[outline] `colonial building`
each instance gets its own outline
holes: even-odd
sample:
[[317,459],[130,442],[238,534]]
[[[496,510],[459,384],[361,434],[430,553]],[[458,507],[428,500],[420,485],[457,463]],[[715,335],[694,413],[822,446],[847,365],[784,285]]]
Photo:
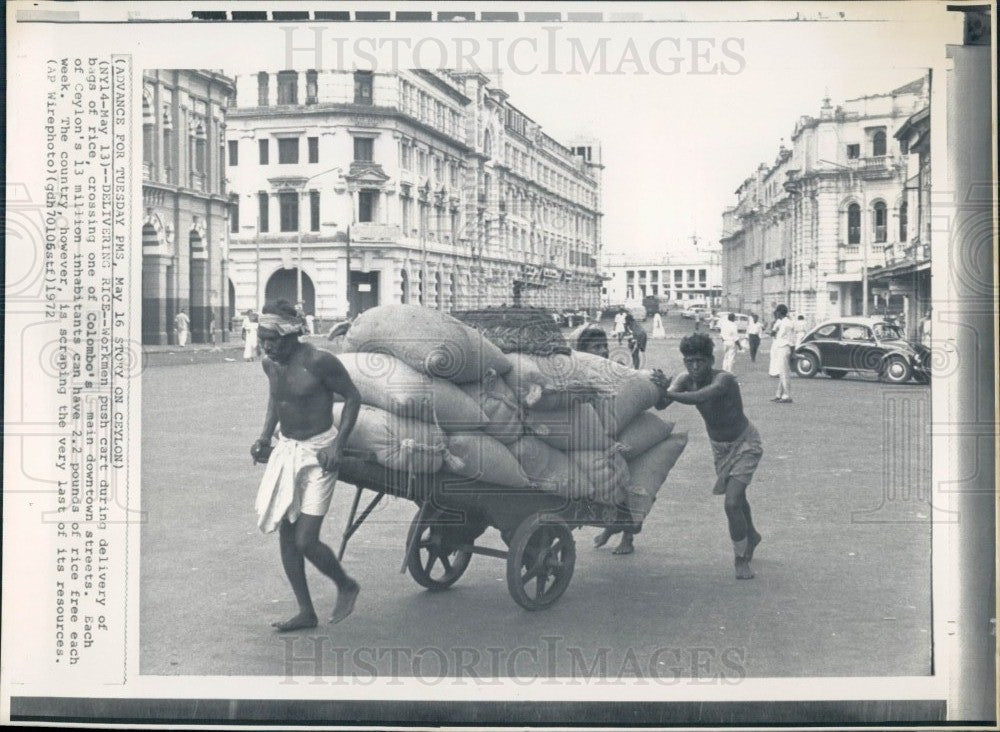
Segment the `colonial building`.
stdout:
[[914,339],[919,337],[919,322],[930,311],[931,297],[931,173],[930,150],[930,108],[924,107],[909,118],[895,134],[901,156],[907,157],[906,169],[909,173],[898,214],[899,239],[885,248],[885,266],[874,268],[869,274],[872,292],[890,303],[894,311],[902,313],[908,336]]
[[220,337],[225,338],[226,323],[232,313],[231,287],[227,266],[229,207],[224,166],[225,112],[236,90],[231,79],[219,73],[199,70],[147,70],[143,76],[143,130],[142,337],[144,344],[175,343],[174,317],[183,310],[190,318],[192,342],[208,342],[211,319]]
[[646,296],[656,296],[668,301],[699,302],[715,305],[722,292],[720,254],[717,248],[674,253],[658,256],[638,256],[619,253],[607,253],[603,258],[602,272],[605,282],[602,294],[602,306],[610,306],[641,302]]
[[825,99],[818,117],[803,116],[794,127],[790,148],[782,144],[772,165],[763,164],[735,190],[739,202],[723,213],[722,259],[723,301],[730,309],[768,314],[781,302],[813,322],[832,317],[885,311],[887,303],[869,288],[872,271],[886,264],[886,249],[893,250],[910,237],[906,183],[914,171],[908,169],[909,160],[889,144],[901,126],[928,103],[928,79],[921,78],[887,93],[854,99],[835,108]]
[[384,303],[418,303],[445,310],[519,303],[557,307],[596,306],[599,289],[597,258],[601,247],[600,148],[595,141],[561,144],[546,134],[482,74],[418,70],[387,73],[284,70],[237,77],[237,107],[228,111],[227,173],[231,183],[231,270],[238,310],[259,307],[265,300],[283,296],[320,318],[339,318]]

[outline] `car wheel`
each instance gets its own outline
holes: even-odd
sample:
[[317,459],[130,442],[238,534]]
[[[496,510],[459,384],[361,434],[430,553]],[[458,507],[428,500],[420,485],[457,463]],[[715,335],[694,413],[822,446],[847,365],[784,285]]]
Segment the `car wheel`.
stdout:
[[883,366],[882,375],[883,379],[888,382],[899,384],[908,382],[912,376],[912,368],[902,357],[894,356],[889,358]]
[[833,379],[840,379],[846,376],[847,372],[842,370],[836,370],[828,369],[823,372],[830,378]]
[[803,353],[796,356],[795,365],[796,373],[803,378],[812,378],[819,372],[819,366],[817,358],[812,353]]

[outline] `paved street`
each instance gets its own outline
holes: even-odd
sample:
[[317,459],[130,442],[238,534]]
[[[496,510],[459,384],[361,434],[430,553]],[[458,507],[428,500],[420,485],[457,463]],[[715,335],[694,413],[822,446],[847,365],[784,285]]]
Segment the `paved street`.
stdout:
[[[257,531],[253,503],[262,468],[252,464],[247,450],[261,428],[267,387],[259,363],[243,364],[240,351],[227,350],[192,357],[150,353],[143,379],[143,511],[141,591],[141,674],[284,675],[287,655],[313,656],[322,643],[322,673],[416,672],[432,678],[444,672],[470,675],[568,675],[589,667],[609,676],[781,676],[920,675],[930,673],[930,531],[926,490],[929,480],[927,433],[906,415],[929,419],[929,388],[887,386],[868,378],[792,380],[794,405],[771,404],[775,382],[767,376],[766,349],[752,366],[744,353],[735,363],[747,413],[762,434],[765,455],[748,494],[763,541],[754,560],[755,580],[736,582],[721,497],[710,494],[714,478],[710,446],[695,408],[674,405],[661,414],[690,432],[690,440],[637,540],[637,554],[621,558],[590,546],[595,529],[576,531],[577,565],[571,585],[553,609],[533,613],[522,610],[507,594],[504,561],[476,555],[464,577],[448,592],[430,593],[399,572],[407,529],[416,507],[406,499],[386,499],[352,540],[345,558],[346,569],[363,585],[355,614],[343,623],[300,633],[291,642],[271,632],[270,622],[294,615],[295,606],[279,561],[277,538]],[[670,316],[665,340],[651,340],[646,360],[672,374],[680,368],[677,339],[691,330],[693,322]],[[324,532],[326,542],[338,546],[354,488],[340,483]],[[335,601],[333,586],[310,568],[314,599],[323,620]],[[498,533],[490,529],[481,541],[501,549]],[[297,673],[315,675],[314,664],[296,665]]]

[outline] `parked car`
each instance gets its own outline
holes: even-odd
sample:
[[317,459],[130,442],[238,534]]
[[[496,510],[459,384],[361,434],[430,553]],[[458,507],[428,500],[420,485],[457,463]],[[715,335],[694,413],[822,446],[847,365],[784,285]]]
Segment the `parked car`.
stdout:
[[[735,313],[738,332],[745,333],[751,321],[750,316],[742,313]],[[721,322],[728,319],[729,311],[720,311],[712,319],[710,325],[710,329],[716,331],[721,330]]]
[[690,319],[694,319],[699,313],[704,321],[706,315],[710,314],[710,309],[704,306],[689,306],[681,312],[682,317]]
[[834,379],[842,378],[849,372],[875,373],[883,380],[893,383],[907,383],[912,379],[920,383],[929,383],[931,366],[929,349],[920,343],[906,340],[900,327],[879,318],[861,317],[841,317],[821,324],[807,333],[794,351],[796,373],[802,378],[811,378],[821,372]]

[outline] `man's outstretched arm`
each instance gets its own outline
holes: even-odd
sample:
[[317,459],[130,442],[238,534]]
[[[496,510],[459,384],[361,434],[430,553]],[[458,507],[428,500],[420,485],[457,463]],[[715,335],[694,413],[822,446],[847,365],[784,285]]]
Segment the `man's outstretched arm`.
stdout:
[[676,381],[666,393],[667,397],[681,404],[696,405],[721,396],[729,387],[729,383],[734,377],[726,372],[720,372],[715,376],[710,384],[700,389],[685,391],[680,390]]

